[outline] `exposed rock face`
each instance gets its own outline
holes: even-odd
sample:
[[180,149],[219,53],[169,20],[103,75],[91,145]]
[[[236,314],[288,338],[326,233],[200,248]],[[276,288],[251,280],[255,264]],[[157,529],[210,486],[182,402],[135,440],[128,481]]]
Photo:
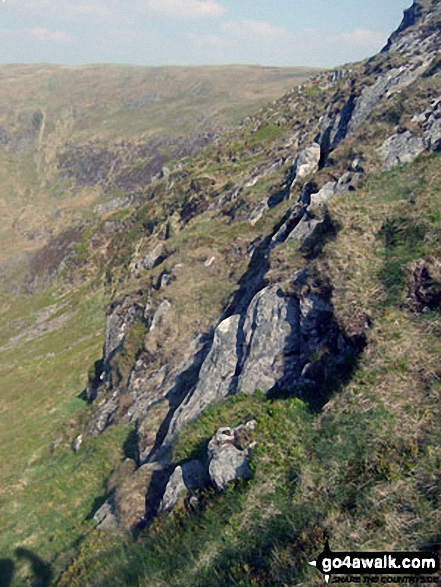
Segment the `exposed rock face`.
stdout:
[[[144,314],[144,308],[139,299],[136,300],[129,296],[126,296],[120,301],[113,303],[110,308],[106,317],[105,343],[104,345],[101,372],[96,372],[92,381],[89,382],[87,392],[89,400],[94,400],[100,392],[112,388],[112,377],[111,360],[123,347],[126,334],[133,325],[138,322],[143,320]],[[89,427],[89,434],[93,430],[98,433],[102,431],[110,420],[111,416],[115,411],[117,407],[116,395],[114,401],[111,399],[105,407],[103,411],[97,418],[94,425],[93,421]]]
[[410,131],[406,131],[400,134],[395,134],[387,139],[379,149],[378,151],[381,158],[384,162],[384,169],[389,169],[399,164],[408,163],[412,162],[418,155],[425,151],[438,151],[441,147],[441,97],[437,97],[426,110],[421,113],[414,116],[412,122],[419,124],[420,128],[421,136],[416,136]]
[[170,442],[177,432],[210,404],[223,398],[229,393],[231,381],[234,376],[237,363],[236,339],[240,316],[236,315],[228,318],[219,324],[215,331],[212,347],[199,372],[199,381],[195,389],[189,391],[185,399],[175,413],[170,425],[165,442]]
[[[406,12],[402,23],[395,33],[391,36],[383,52],[383,56],[387,53],[400,55],[403,60],[403,65],[390,68],[379,76],[374,83],[364,88],[361,94],[356,100],[355,107],[347,130],[352,131],[365,122],[375,107],[384,99],[408,86],[421,75],[435,58],[439,50],[439,33],[434,17],[436,13],[441,13],[440,4],[434,0],[430,4],[430,12],[421,2],[417,2]],[[413,28],[417,21],[419,26]]]
[[[293,163],[280,179],[282,188],[259,202],[260,195],[248,207],[245,201],[243,218],[254,226],[268,210],[295,195],[296,201],[268,234],[260,234],[248,247],[249,267],[238,282],[239,290],[212,332],[194,343],[181,365],[170,368],[169,363],[152,367],[152,357],[145,353],[137,357],[127,386],[131,403],[124,416],[126,422],[136,422],[139,436],[139,452],[143,481],[136,490],[136,503],[128,506],[123,493],[116,492],[103,511],[109,527],[124,519],[133,524],[160,509],[168,512],[182,497],[204,484],[208,475],[215,487],[221,491],[233,479],[250,476],[247,459],[249,446],[238,442],[236,430],[221,429],[211,441],[207,465],[195,460],[176,468],[167,485],[168,452],[180,430],[213,403],[235,393],[254,393],[258,388],[266,392],[297,395],[309,402],[320,394],[336,371],[343,370],[347,359],[360,350],[367,322],[362,310],[352,333],[342,333],[335,321],[329,284],[318,283],[308,273],[309,256],[305,254],[305,269],[268,286],[270,259],[275,248],[288,240],[298,241],[300,250],[309,254],[309,246],[321,241],[331,228],[326,204],[335,196],[358,188],[365,167],[372,165],[367,151],[353,152],[350,142],[336,153],[336,160],[346,151],[346,160],[333,171],[331,152],[348,136],[361,128],[378,106],[416,80],[434,60],[438,45],[435,19],[426,15],[426,8],[417,3],[381,55],[371,60],[353,76],[350,70],[330,76],[326,83],[337,87],[329,102],[304,119],[304,128],[295,132],[289,143],[273,154],[277,161],[251,170],[249,178],[209,203],[204,194],[195,194],[206,203],[199,206],[197,199],[190,200],[181,218],[186,221],[206,209],[221,213],[226,202],[232,205],[224,215],[234,219],[242,192],[289,161]],[[414,116],[412,130],[401,132],[396,123],[392,135],[382,145],[370,143],[369,148],[377,149],[386,169],[415,159],[421,152],[439,150],[441,142],[441,102],[439,98]],[[439,260],[423,260],[409,268],[408,296],[412,310],[439,309]],[[142,306],[123,301],[112,309],[108,317],[104,362],[123,345],[126,332],[142,313]],[[103,377],[109,391],[106,401],[96,413],[95,426],[100,432],[112,421],[118,407],[119,397],[105,367]],[[154,314],[150,309],[142,316],[149,321],[151,331],[161,328],[161,319],[171,306],[165,299]],[[151,268],[160,264],[164,250],[160,244],[142,262],[142,267]],[[158,277],[156,289],[167,286],[168,273]],[[150,510],[143,513],[141,496],[144,491]],[[296,180],[306,179],[300,194]],[[331,180],[324,185],[317,184],[324,175]],[[439,15],[440,2],[433,2],[434,11]],[[206,267],[210,266],[214,258],[207,257]],[[413,27],[417,21],[423,23],[419,28]]]
[[124,339],[125,334],[130,327],[138,321],[142,319],[144,314],[144,307],[138,302],[127,296],[123,300],[112,305],[106,319],[106,334],[104,352],[104,361],[108,361],[111,356],[121,345]]
[[[163,444],[169,445],[182,427],[192,420],[210,404],[236,392],[254,393],[257,389],[270,390],[276,387],[291,393],[298,393],[302,382],[302,369],[322,346],[328,348],[331,355],[348,352],[350,348],[345,348],[333,319],[332,304],[312,293],[304,297],[285,294],[279,284],[265,288],[256,294],[243,315],[233,315],[222,322],[216,329],[212,348],[200,369],[197,386],[190,390],[173,415]],[[294,277],[293,282],[300,287],[306,277],[302,272]]]
[[384,162],[384,169],[389,169],[399,164],[408,163],[412,162],[415,158],[425,150],[424,142],[422,138],[413,136],[409,130],[401,134],[394,135],[385,141],[378,151],[380,156]]
[[427,150],[432,151],[437,151],[441,149],[441,96],[437,97],[425,111],[413,118],[413,122],[420,122],[423,133],[424,144]]
[[360,181],[361,173],[355,173],[345,172],[338,181],[327,182],[317,193],[310,193],[303,203],[303,207],[299,210],[294,209],[294,214],[290,216],[290,221],[284,224],[275,239],[279,239],[282,233],[287,240],[294,240],[300,243],[314,242],[325,232],[329,229],[326,203],[337,194],[354,190]]
[[239,426],[234,429],[228,428],[220,428],[208,445],[209,465],[209,473],[210,479],[217,490],[224,491],[230,482],[240,479],[248,480],[251,476],[248,461],[251,450],[255,444],[250,442],[249,437],[256,424],[255,420]]
[[197,489],[201,489],[204,485],[207,479],[207,473],[206,466],[200,461],[194,460],[177,467],[172,474],[169,480],[163,497],[160,506],[159,511],[169,511],[182,499],[188,496],[189,493]]
[[233,388],[247,393],[254,393],[257,389],[266,390],[273,388],[277,381],[282,380],[285,367],[284,357],[298,354],[298,340],[292,332],[292,327],[299,321],[298,306],[294,298],[285,296],[279,286],[272,286],[261,291],[253,299],[246,314],[241,331],[239,331],[237,341],[239,345],[240,352],[237,371],[239,375],[238,380],[233,382]]

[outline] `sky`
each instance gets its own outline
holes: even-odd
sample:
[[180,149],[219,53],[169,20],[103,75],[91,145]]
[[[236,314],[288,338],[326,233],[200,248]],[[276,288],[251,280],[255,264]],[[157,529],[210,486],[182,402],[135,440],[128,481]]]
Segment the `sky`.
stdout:
[[383,47],[389,35],[400,23],[404,9],[411,5],[412,0],[0,0],[0,63],[55,63],[73,65],[92,63],[123,63],[143,65],[194,65],[245,64],[330,67],[360,60],[374,54]]

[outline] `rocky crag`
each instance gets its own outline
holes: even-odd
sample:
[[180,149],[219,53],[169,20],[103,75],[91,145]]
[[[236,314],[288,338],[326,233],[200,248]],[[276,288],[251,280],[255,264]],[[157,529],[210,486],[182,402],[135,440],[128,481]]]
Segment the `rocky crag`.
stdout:
[[[108,307],[103,357],[90,374],[87,395],[94,408],[84,436],[98,435],[115,423],[135,425],[137,442],[137,462],[131,461],[123,481],[110,488],[107,503],[95,514],[99,528],[133,528],[149,522],[158,511],[168,511],[181,495],[211,482],[218,490],[225,486],[225,480],[248,476],[244,452],[233,443],[220,459],[210,446],[210,475],[198,461],[174,467],[169,455],[180,432],[209,406],[231,395],[261,390],[272,397],[297,396],[319,411],[336,388],[346,381],[365,345],[371,323],[368,307],[350,307],[343,321],[335,313],[332,278],[320,272],[319,254],[338,229],[326,209],[331,200],[359,189],[371,173],[413,161],[419,154],[441,150],[441,86],[439,77],[441,4],[436,0],[414,3],[382,52],[364,63],[320,75],[243,122],[239,130],[216,139],[208,149],[157,180],[141,196],[132,213],[121,221],[109,218],[85,241],[91,256],[69,266],[66,273],[71,281],[81,280],[95,268],[101,270],[113,300]],[[410,269],[408,303],[418,310],[439,305],[437,261],[423,260]],[[202,280],[212,285],[213,303],[206,314],[193,284]],[[298,252],[294,264],[285,258],[289,246]],[[238,471],[236,475],[225,473],[229,466]],[[219,460],[224,464],[213,474]]]

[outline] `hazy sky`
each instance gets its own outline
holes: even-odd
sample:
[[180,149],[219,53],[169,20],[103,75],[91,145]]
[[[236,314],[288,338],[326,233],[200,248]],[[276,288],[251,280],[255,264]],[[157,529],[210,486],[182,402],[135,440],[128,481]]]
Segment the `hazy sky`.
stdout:
[[71,64],[107,62],[153,65],[168,64],[210,64],[239,63],[292,66],[299,65],[332,66],[361,59],[377,52],[401,21],[403,9],[411,5],[411,0],[0,0],[0,63],[26,63],[45,62]]

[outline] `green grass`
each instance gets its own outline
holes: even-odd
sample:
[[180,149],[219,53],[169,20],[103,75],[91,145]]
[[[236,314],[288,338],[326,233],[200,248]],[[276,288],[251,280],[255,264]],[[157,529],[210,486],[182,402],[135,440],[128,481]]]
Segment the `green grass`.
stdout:
[[[116,428],[100,438],[87,441],[78,456],[70,449],[73,435],[78,434],[89,410],[80,396],[86,384],[88,365],[101,355],[103,328],[103,300],[101,295],[83,288],[60,299],[51,296],[51,292],[8,302],[1,315],[2,336],[15,334],[24,328],[31,334],[41,321],[35,318],[56,303],[55,311],[44,322],[50,330],[29,341],[20,340],[9,350],[0,353],[1,397],[0,428],[0,548],[3,557],[11,559],[15,565],[14,587],[30,584],[36,578],[26,561],[29,557],[20,557],[20,548],[25,548],[50,566],[44,567],[53,578],[67,565],[81,541],[95,524],[88,517],[97,499],[104,495],[104,484],[119,458],[124,457],[122,447],[129,431],[123,428]],[[51,331],[50,323],[66,313],[68,317],[65,323]]]
[[[404,283],[391,270],[396,266],[401,272],[410,261],[433,252],[440,232],[436,214],[440,206],[440,155],[422,157],[412,165],[372,177],[362,191],[337,197],[330,205],[330,215],[338,228],[334,240],[326,243],[313,265],[315,271],[327,273],[333,285],[337,320],[349,331],[357,311],[368,311],[371,317],[367,346],[349,382],[335,391],[321,413],[311,412],[303,401],[293,398],[269,400],[260,392],[251,397],[238,395],[211,407],[183,431],[173,449],[173,464],[205,456],[208,441],[220,426],[233,426],[254,418],[257,423],[253,438],[257,443],[252,456],[253,479],[248,483],[239,483],[220,495],[207,491],[200,492],[197,511],[178,509],[172,517],[160,516],[149,530],[109,548],[93,534],[85,541],[77,558],[64,575],[60,585],[128,586],[211,586],[294,585],[298,587],[321,586],[321,576],[306,564],[320,553],[328,537],[334,550],[406,550],[439,548],[439,468],[441,464],[440,386],[441,318],[438,311],[423,317],[403,310],[398,302],[404,295]],[[196,224],[193,228],[191,243],[210,237]],[[389,297],[392,285],[396,300]]]

